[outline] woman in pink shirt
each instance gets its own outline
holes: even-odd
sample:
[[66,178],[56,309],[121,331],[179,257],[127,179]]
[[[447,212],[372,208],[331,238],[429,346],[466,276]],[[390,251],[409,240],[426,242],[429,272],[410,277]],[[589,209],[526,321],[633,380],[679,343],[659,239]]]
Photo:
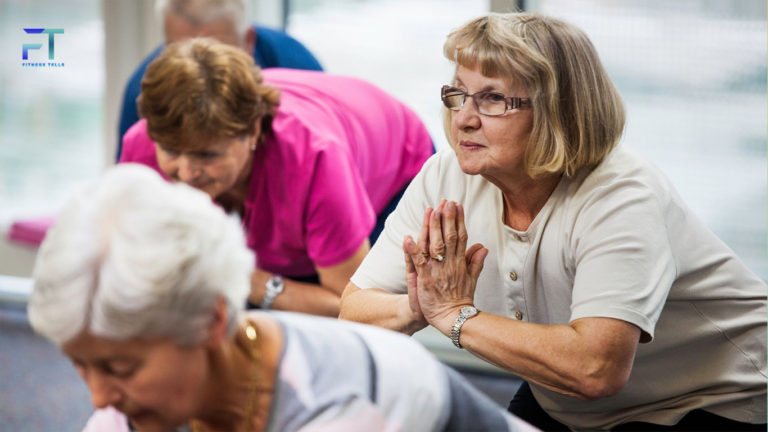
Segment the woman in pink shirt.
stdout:
[[194,39],[171,45],[147,68],[138,102],[142,119],[124,135],[121,162],[137,162],[153,167],[171,181],[186,183],[203,191],[228,212],[240,218],[247,235],[248,246],[255,252],[257,269],[253,275],[249,302],[260,307],[338,316],[340,294],[381,229],[385,217],[395,206],[401,193],[435,149],[425,127],[412,110],[374,86],[361,80],[318,72],[281,69],[260,70],[245,53],[209,39]]

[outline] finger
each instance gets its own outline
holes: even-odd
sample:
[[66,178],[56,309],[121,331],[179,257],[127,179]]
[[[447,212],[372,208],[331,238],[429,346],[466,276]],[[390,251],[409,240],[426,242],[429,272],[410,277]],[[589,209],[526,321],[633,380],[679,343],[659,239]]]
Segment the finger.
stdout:
[[[482,270],[484,266],[484,261],[488,254],[488,249],[481,247],[475,251],[474,251],[470,258],[470,262],[468,266],[468,271],[473,280],[477,281]],[[473,248],[477,245],[473,245],[472,248]]]
[[434,210],[430,207],[427,207],[424,214],[421,229],[418,240],[418,245],[420,250],[425,257],[429,257],[429,231],[430,219]]
[[479,251],[479,250],[483,248],[482,244],[478,243],[476,243],[469,247],[465,253],[465,260],[468,267],[471,262],[472,256]]
[[408,248],[406,245],[409,239],[405,238],[403,244],[404,256],[406,271],[407,293],[409,302],[409,306],[412,312],[418,315],[421,315],[420,307],[418,302],[417,285],[417,281],[418,275],[416,271],[415,265],[409,253],[405,252]]
[[457,242],[456,251],[457,255],[462,253],[466,250],[468,238],[468,234],[466,230],[464,215],[464,210],[462,204],[457,204],[457,219],[456,223],[457,229]]
[[404,237],[403,248],[404,254],[408,256],[414,267],[414,271],[417,273],[427,264],[428,258],[423,255],[418,245],[414,242],[412,237],[408,235]]
[[407,245],[409,236],[405,236],[402,247],[403,248],[406,272],[406,278],[411,274],[416,273],[415,265],[412,259]]
[[445,255],[445,245],[443,239],[441,217],[444,210],[445,200],[442,200],[438,208],[434,211],[432,213],[429,224],[429,251],[432,258],[441,262]]
[[458,234],[456,224],[457,208],[455,202],[451,201],[446,204],[442,216],[442,230],[443,238],[445,243],[446,257],[451,259],[459,253],[463,255],[463,251],[458,253],[457,248]]

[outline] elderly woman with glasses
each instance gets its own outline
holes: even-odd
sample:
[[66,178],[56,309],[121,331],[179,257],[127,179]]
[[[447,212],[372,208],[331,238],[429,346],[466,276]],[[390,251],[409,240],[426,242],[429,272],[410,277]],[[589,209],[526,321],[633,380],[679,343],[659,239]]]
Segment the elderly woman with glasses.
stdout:
[[182,182],[204,191],[227,211],[240,218],[260,267],[255,271],[249,301],[257,306],[337,317],[342,290],[383,227],[384,219],[395,206],[405,187],[435,149],[424,125],[411,109],[376,87],[361,80],[316,72],[273,68],[260,71],[251,56],[234,47],[208,39],[193,39],[168,45],[146,70],[138,103],[142,119],[124,135],[121,162],[136,162],[151,166],[171,181]]
[[452,83],[442,88],[446,131],[451,147],[432,157],[410,185],[378,241],[355,274],[343,295],[341,317],[410,333],[431,325],[449,338],[456,347],[519,375],[525,380],[508,409],[544,430],[766,430],[766,285],[686,207],[668,180],[654,167],[618,143],[625,123],[623,104],[586,34],[568,23],[537,14],[491,14],[473,20],[449,34],[443,52],[456,67]]
[[40,249],[35,268],[34,285],[28,308],[32,328],[56,344],[71,359],[89,388],[96,411],[85,428],[93,432],[210,431],[255,432],[323,431],[533,431],[531,427],[510,414],[432,356],[419,343],[403,335],[378,328],[300,313],[255,311],[243,313],[254,261],[240,227],[203,193],[185,185],[168,183],[150,169],[134,163],[116,166],[99,181],[84,188],[70,200]]

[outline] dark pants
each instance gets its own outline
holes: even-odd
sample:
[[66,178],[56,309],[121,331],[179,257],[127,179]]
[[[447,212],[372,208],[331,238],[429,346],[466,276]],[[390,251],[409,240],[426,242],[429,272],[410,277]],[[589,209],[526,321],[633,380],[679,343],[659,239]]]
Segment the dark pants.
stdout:
[[[698,409],[687,413],[677,424],[669,426],[640,422],[631,422],[614,427],[612,431],[695,431],[699,432],[712,431],[766,431],[766,424],[753,424],[738,422]],[[510,402],[508,411],[544,431],[569,431],[568,427],[552,418],[543,410],[534,397],[528,383],[524,382]]]

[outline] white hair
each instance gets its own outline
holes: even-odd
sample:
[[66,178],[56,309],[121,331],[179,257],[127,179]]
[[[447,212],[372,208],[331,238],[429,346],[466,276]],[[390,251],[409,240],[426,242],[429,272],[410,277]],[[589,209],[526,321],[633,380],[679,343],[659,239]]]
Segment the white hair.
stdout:
[[236,220],[228,216],[204,193],[182,183],[170,184],[151,169],[137,164],[122,164],[112,168],[97,182],[86,186],[71,198],[48,233],[38,253],[34,270],[34,286],[28,306],[29,320],[35,330],[59,346],[85,330],[95,335],[116,340],[138,337],[168,337],[183,345],[193,345],[203,341],[214,316],[214,309],[219,297],[226,300],[229,313],[229,336],[233,334],[250,288],[250,276],[254,266],[254,256],[246,246],[243,232]]
[[221,18],[225,18],[230,19],[235,26],[236,32],[242,41],[250,25],[248,20],[249,14],[249,1],[245,0],[156,0],[155,5],[155,13],[162,24],[163,18],[167,13],[171,13],[193,24],[199,25],[203,25],[211,21]]

